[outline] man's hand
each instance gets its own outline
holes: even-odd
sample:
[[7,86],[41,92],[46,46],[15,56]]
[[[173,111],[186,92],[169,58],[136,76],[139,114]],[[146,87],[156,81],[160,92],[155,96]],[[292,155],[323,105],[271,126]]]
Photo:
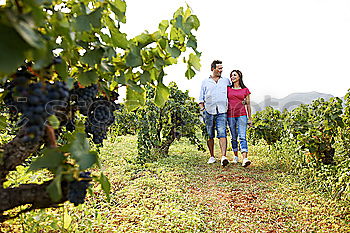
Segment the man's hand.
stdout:
[[204,107],[200,109],[200,114],[203,120],[204,123],[205,121],[205,108]]

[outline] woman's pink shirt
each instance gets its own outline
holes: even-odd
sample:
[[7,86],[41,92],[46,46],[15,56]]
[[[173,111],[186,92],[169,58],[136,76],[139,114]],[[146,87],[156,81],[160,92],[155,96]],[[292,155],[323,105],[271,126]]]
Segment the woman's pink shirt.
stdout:
[[237,117],[247,115],[246,109],[242,102],[250,93],[251,95],[251,93],[248,88],[238,89],[232,89],[231,87],[227,87],[228,103],[228,107],[227,116],[230,117]]

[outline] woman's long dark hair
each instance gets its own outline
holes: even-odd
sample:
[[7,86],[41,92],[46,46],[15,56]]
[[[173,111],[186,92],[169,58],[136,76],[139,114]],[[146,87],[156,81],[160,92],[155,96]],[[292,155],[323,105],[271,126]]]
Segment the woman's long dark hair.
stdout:
[[[233,70],[232,72],[231,70],[230,76],[230,78],[235,71],[239,76],[240,78],[239,80],[239,84],[242,89],[245,88],[247,88],[244,83],[243,80],[243,75],[241,71],[239,70]],[[231,84],[233,85],[229,86],[232,88],[234,87],[234,83]]]

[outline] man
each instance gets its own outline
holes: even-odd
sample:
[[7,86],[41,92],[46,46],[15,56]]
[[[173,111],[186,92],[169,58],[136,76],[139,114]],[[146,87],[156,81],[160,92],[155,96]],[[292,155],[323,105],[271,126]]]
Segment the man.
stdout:
[[227,114],[227,108],[228,104],[227,95],[227,88],[230,84],[230,79],[221,77],[221,74],[223,69],[222,62],[218,60],[214,60],[211,65],[211,69],[212,73],[209,78],[203,80],[201,87],[199,101],[199,105],[204,115],[204,119],[206,126],[207,131],[209,138],[207,144],[210,153],[210,157],[208,161],[209,164],[217,162],[214,156],[214,145],[215,129],[217,132],[217,137],[219,141],[221,152],[221,165],[224,166],[228,165],[229,162],[226,156],[227,142],[226,134]]

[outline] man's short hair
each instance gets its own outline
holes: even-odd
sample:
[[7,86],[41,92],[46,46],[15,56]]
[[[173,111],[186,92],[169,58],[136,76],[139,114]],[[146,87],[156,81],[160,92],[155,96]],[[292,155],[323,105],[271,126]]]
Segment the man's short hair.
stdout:
[[216,70],[216,66],[219,64],[222,64],[222,61],[218,60],[214,60],[211,64],[211,70],[212,72],[215,68]]

